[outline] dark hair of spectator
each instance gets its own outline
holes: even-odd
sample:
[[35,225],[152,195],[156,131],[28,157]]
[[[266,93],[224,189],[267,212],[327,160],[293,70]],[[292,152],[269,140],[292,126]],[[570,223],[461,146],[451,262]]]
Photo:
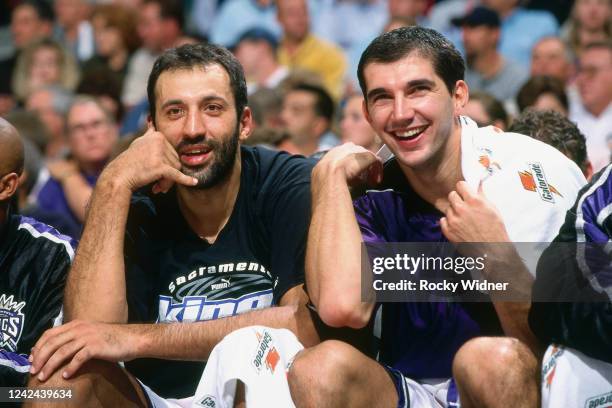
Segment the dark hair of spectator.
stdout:
[[522,134],[530,136],[554,147],[576,163],[580,169],[584,172],[588,164],[586,145],[586,141],[584,136],[575,124],[561,114],[555,111],[538,111],[531,109],[526,109],[523,113],[514,120],[508,131]]
[[35,11],[37,15],[40,20],[49,22],[53,22],[55,18],[53,10],[49,3],[50,2],[39,0],[40,1],[32,0],[26,0],[18,3],[17,7],[29,6]]
[[91,18],[100,16],[104,21],[106,26],[115,28],[119,31],[123,42],[129,53],[134,52],[141,44],[140,38],[137,31],[137,15],[131,10],[126,7],[115,4],[103,4],[96,7]]
[[469,96],[469,100],[474,100],[479,101],[492,122],[499,120],[507,127],[509,123],[509,118],[507,113],[502,103],[495,98],[491,95],[485,92],[477,92],[470,92]]
[[517,95],[517,104],[521,112],[527,108],[534,105],[540,96],[544,94],[551,94],[558,100],[567,112],[569,106],[567,96],[563,82],[560,79],[548,76],[533,76],[522,86]]
[[143,4],[158,4],[160,8],[160,17],[164,20],[169,19],[173,20],[177,23],[179,27],[183,27],[184,17],[184,12],[182,2],[175,0],[145,0]]
[[96,68],[84,71],[80,82],[76,90],[77,94],[84,94],[99,97],[107,97],[114,101],[117,107],[114,119],[119,123],[123,117],[124,111],[124,107],[120,99],[122,89],[121,88],[121,84],[113,74],[108,67],[96,67]]
[[381,35],[371,42],[361,56],[358,66],[357,76],[362,91],[367,100],[367,89],[364,76],[364,68],[371,63],[390,63],[398,61],[413,52],[431,61],[435,72],[443,81],[451,95],[454,91],[456,82],[464,79],[465,64],[461,55],[451,42],[435,30],[417,26],[409,26],[396,29]]
[[247,104],[247,90],[245,76],[241,65],[232,53],[225,48],[211,44],[188,44],[167,51],[157,58],[148,79],[147,92],[151,115],[154,125],[155,123],[155,89],[158,78],[163,72],[168,71],[185,70],[197,68],[205,69],[208,66],[217,64],[224,68],[228,74],[236,108],[236,112],[238,120],[241,118],[243,111]]
[[328,92],[326,91],[324,87],[308,83],[295,83],[290,89],[290,91],[301,91],[310,93],[315,96],[315,103],[314,107],[316,115],[325,118],[331,123],[334,115],[334,103],[332,98]]

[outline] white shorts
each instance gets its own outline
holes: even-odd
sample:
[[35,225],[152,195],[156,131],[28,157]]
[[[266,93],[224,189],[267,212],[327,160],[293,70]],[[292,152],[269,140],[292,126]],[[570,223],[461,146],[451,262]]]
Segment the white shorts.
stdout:
[[574,349],[551,345],[546,351],[542,365],[542,382],[541,387],[543,408],[565,407],[596,408],[607,408],[612,407],[612,364],[589,357]]
[[460,408],[460,403],[457,389],[453,379],[435,380],[422,380],[418,382],[403,375],[400,371],[384,365],[394,383],[398,396],[398,408]]
[[148,401],[148,406],[154,408],[190,408],[193,402],[193,397],[189,397],[181,399],[167,399],[163,398],[154,392],[154,391],[139,380],[138,381]]

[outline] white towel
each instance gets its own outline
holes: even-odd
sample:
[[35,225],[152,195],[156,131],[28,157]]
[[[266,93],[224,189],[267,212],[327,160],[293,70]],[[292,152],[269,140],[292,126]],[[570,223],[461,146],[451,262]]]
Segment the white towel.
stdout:
[[295,356],[303,347],[294,334],[287,329],[272,329],[261,326],[252,326],[231,332],[213,349],[197,389],[192,407],[223,408],[233,408],[237,379],[241,380],[245,385],[245,400],[248,408],[289,408],[294,407],[290,394],[287,379],[287,371]]

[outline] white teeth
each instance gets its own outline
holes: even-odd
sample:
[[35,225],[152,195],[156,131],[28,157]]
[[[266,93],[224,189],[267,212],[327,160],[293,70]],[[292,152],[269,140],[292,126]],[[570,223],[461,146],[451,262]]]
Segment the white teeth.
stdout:
[[396,136],[400,138],[410,138],[415,136],[419,134],[427,128],[427,125],[416,128],[414,128],[410,130],[403,132],[396,132]]

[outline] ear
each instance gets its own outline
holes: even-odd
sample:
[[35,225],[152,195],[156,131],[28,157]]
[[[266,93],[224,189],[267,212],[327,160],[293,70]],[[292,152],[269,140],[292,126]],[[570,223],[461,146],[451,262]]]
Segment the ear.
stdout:
[[319,116],[314,118],[314,120],[312,124],[312,131],[313,129],[315,135],[323,135],[324,131],[329,128],[329,122],[326,118]]
[[592,164],[589,159],[587,161],[584,167],[583,173],[588,183],[591,179],[594,173]]
[[0,178],[0,202],[6,201],[12,197],[17,189],[19,182],[19,175],[16,173],[9,173]]
[[469,91],[467,83],[462,80],[456,82],[454,91],[452,96],[454,104],[454,115],[455,117],[459,115],[462,109],[467,103],[469,99]]
[[247,105],[243,111],[240,121],[239,130],[239,139],[242,143],[249,137],[252,132],[254,127],[251,109]]
[[147,129],[152,128],[156,130],[157,130],[151,114],[148,114],[147,117]]
[[372,126],[372,123],[371,118],[369,113],[367,104],[367,100],[364,98],[362,102],[362,111],[368,123]]

